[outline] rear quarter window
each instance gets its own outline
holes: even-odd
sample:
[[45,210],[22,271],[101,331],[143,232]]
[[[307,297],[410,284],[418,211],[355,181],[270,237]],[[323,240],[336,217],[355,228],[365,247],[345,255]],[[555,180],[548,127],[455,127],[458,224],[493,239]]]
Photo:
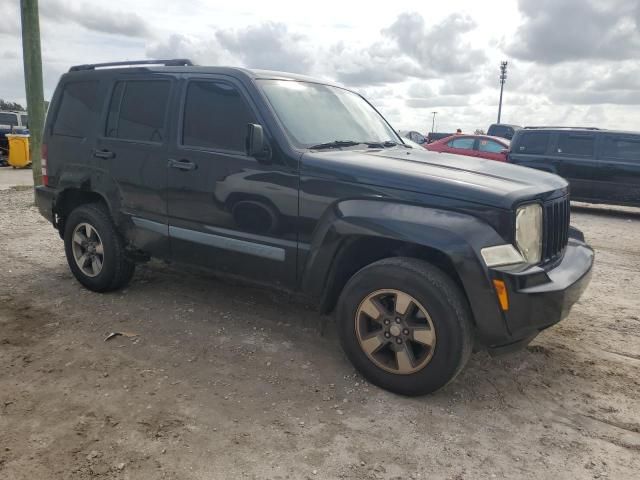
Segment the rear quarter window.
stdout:
[[100,112],[100,101],[98,93],[99,81],[80,81],[65,84],[60,98],[59,105],[52,129],[52,134],[57,135],[82,138],[87,136],[96,123]]
[[513,153],[532,154],[542,154],[546,152],[550,140],[551,134],[547,132],[525,132],[518,137],[516,147],[511,149]]

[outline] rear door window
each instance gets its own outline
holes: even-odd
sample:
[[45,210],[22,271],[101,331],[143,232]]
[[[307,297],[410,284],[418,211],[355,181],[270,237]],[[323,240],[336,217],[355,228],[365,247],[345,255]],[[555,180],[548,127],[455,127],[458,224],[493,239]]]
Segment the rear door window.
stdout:
[[116,82],[111,99],[105,133],[107,137],[134,141],[162,143],[165,138],[165,128],[167,109],[171,84],[169,80],[132,80]]
[[475,140],[474,138],[466,137],[458,138],[449,141],[448,144],[449,147],[459,149],[468,149],[472,151]]
[[579,135],[568,133],[559,133],[558,142],[556,148],[556,153],[559,155],[563,155],[587,157],[593,157],[595,139],[594,135]]
[[245,142],[247,134],[247,125],[255,122],[255,117],[238,89],[229,83],[216,81],[191,81],[188,85],[185,102],[182,141],[183,145],[188,146],[238,152],[245,152]]
[[506,148],[502,145],[492,140],[484,139],[479,139],[478,150],[484,152],[499,153]]
[[606,158],[617,159],[640,163],[640,137],[614,137],[606,136],[604,142],[603,151],[602,155]]
[[60,98],[58,111],[53,124],[52,131],[52,135],[57,135],[81,138],[87,137],[95,126],[101,110],[101,104],[98,91],[99,85],[99,81],[79,81],[65,84]]
[[513,150],[517,153],[530,154],[543,154],[546,152],[549,142],[551,134],[548,132],[527,132],[520,135],[517,147]]

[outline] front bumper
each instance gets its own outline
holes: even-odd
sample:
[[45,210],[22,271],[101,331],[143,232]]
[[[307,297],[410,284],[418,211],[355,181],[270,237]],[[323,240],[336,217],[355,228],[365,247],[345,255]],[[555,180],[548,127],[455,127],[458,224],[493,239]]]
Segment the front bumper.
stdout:
[[557,323],[568,315],[571,308],[578,300],[590,282],[595,253],[584,241],[580,233],[574,230],[561,261],[551,268],[538,267],[507,267],[491,270],[492,279],[503,280],[507,286],[509,302],[509,309],[503,313],[510,336],[509,342],[488,346],[490,351],[498,352],[524,346],[542,330]]

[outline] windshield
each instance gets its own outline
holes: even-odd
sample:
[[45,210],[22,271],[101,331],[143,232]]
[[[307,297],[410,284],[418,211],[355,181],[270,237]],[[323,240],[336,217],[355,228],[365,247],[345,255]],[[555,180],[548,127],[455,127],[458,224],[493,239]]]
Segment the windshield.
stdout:
[[306,147],[335,142],[372,143],[396,142],[401,144],[400,139],[380,115],[360,96],[344,89],[321,84],[284,80],[261,80],[260,83],[264,92],[290,137],[297,146]]

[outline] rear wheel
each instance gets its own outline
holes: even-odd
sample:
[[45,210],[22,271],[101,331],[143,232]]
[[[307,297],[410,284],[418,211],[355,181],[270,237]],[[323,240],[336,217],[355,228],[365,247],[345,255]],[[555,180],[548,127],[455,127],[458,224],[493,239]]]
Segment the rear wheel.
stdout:
[[345,286],[338,305],[338,328],[343,349],[356,368],[372,383],[396,393],[408,395],[418,395],[433,392],[450,382],[465,365],[471,352],[472,338],[469,313],[465,298],[452,280],[439,269],[421,260],[405,258],[390,258],[373,263],[356,273]]
[[66,257],[70,268],[76,279],[88,289],[98,292],[104,292],[119,289],[126,285],[134,274],[135,263],[126,257],[124,241],[117,231],[105,207],[100,204],[87,204],[74,209],[65,221],[64,237]]

